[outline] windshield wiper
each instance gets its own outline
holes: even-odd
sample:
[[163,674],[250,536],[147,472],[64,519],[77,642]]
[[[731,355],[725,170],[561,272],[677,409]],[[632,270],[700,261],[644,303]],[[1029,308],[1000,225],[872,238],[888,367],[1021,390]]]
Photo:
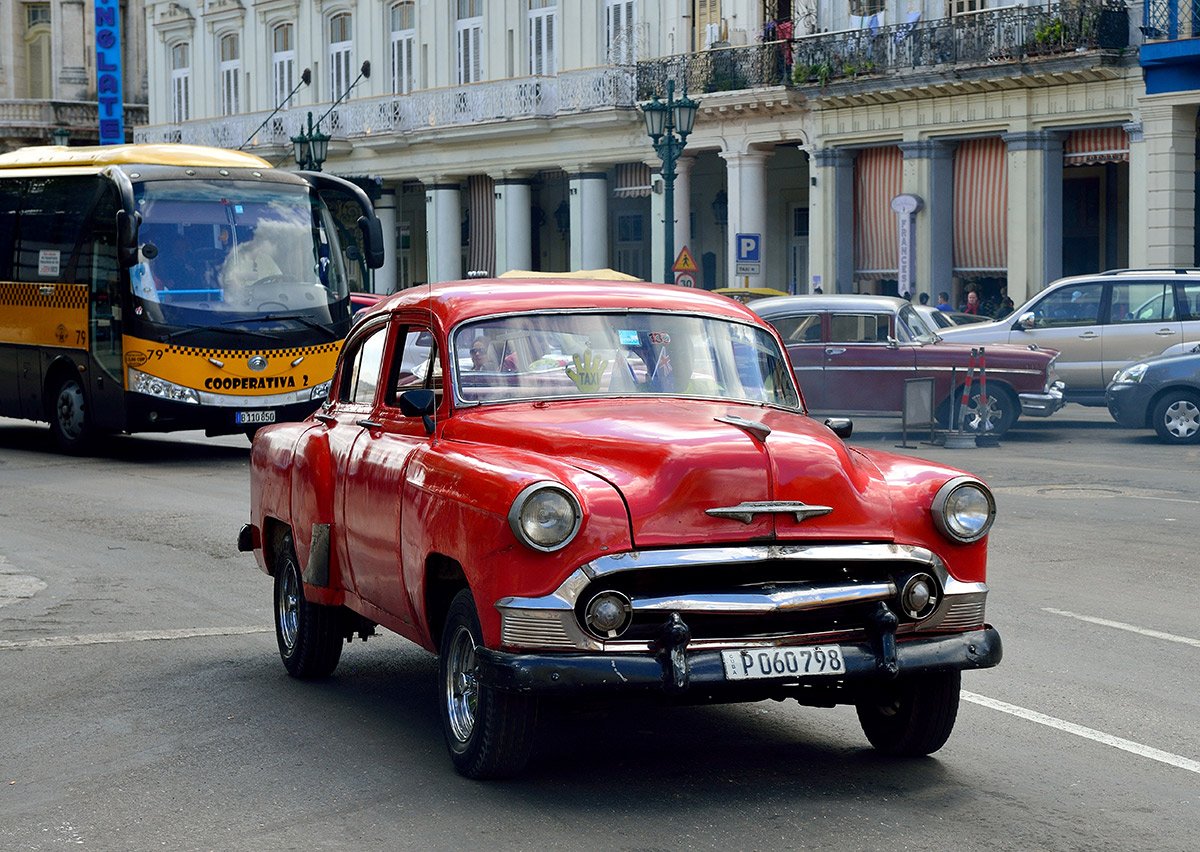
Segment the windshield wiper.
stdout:
[[232,322],[294,320],[310,328],[324,332],[327,336],[333,339],[340,336],[332,328],[303,315],[293,314],[264,314]]
[[217,325],[193,326],[176,330],[160,337],[160,342],[169,342],[184,336],[201,332],[219,332],[227,334],[246,334],[267,339],[276,340],[282,339],[277,335],[270,333],[245,329],[236,329],[228,327],[230,323],[226,322]]

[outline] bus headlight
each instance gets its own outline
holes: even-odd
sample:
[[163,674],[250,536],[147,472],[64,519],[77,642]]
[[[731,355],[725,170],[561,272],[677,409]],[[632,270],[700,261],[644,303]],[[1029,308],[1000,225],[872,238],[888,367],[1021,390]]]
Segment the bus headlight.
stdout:
[[580,528],[582,515],[581,507],[574,495],[560,484],[543,481],[528,486],[519,493],[511,506],[508,517],[511,528],[519,540],[535,550],[551,552],[562,548],[573,538]]
[[311,389],[310,396],[310,401],[318,401],[326,399],[329,394],[331,383],[331,381],[327,381],[315,386]]
[[971,477],[961,476],[950,480],[941,487],[935,496],[931,508],[934,523],[942,534],[955,541],[966,543],[977,541],[987,534],[994,520],[996,509],[991,492],[979,481]]
[[132,368],[128,368],[128,386],[131,391],[145,394],[159,398],[184,403],[199,404],[200,400],[197,393],[194,389],[182,386],[142,372]]

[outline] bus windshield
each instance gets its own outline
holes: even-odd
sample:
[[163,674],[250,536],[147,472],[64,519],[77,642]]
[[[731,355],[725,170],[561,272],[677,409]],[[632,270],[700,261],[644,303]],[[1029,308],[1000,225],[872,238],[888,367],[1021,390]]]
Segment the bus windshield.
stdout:
[[135,186],[136,207],[141,216],[138,263],[129,271],[136,317],[172,326],[208,325],[270,315],[294,315],[322,323],[345,316],[348,291],[336,225],[317,193],[300,185],[195,178],[183,181],[150,181]]

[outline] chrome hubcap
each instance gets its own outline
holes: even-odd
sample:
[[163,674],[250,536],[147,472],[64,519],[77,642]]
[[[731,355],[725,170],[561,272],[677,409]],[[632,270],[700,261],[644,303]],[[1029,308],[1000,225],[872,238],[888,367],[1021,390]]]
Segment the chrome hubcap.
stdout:
[[455,632],[447,650],[447,660],[445,690],[446,709],[451,731],[458,742],[464,743],[469,740],[475,724],[479,692],[476,674],[476,644],[467,627],[460,626]]
[[280,578],[276,607],[280,639],[289,653],[295,648],[298,635],[299,610],[301,598],[299,580],[294,563],[289,560]]
[[1192,402],[1188,400],[1178,400],[1167,408],[1164,415],[1164,425],[1168,432],[1173,436],[1180,439],[1186,439],[1195,435],[1200,429],[1200,409]]

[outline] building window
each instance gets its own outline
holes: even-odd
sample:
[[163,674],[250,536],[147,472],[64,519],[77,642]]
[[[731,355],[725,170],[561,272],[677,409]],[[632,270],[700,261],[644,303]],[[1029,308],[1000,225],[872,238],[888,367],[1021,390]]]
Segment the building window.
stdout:
[[392,6],[390,11],[391,25],[391,50],[392,94],[407,94],[414,88],[413,69],[415,42],[415,13],[413,0],[403,0]]
[[277,106],[283,104],[296,86],[296,72],[295,29],[292,23],[277,25],[272,32],[272,55],[274,102]]
[[606,0],[606,52],[609,64],[624,65],[636,64],[636,0]]
[[220,103],[222,115],[227,116],[240,114],[240,88],[239,81],[241,73],[239,36],[235,34],[228,34],[220,38],[219,45],[220,55],[219,70]]
[[482,81],[482,48],[483,0],[458,0],[457,4],[458,8],[456,30],[457,56],[457,77],[459,85]]
[[190,52],[190,44],[183,42],[173,45],[171,52],[172,114],[174,123],[181,123],[190,120],[190,77],[191,73]]
[[983,0],[947,0],[948,17],[953,16],[973,13],[981,10],[985,7]]
[[[885,0],[850,0],[850,15],[860,17],[869,17],[875,15],[884,13],[885,9]],[[955,2],[955,0],[947,0],[950,2]]]
[[529,19],[529,75],[534,76],[544,75],[549,76],[557,74],[557,0],[530,0]]
[[330,20],[329,30],[330,90],[330,100],[335,100],[347,91],[351,82],[352,23],[352,16],[348,13],[342,13],[333,16]]
[[51,12],[49,3],[32,3],[25,6],[26,23],[24,39],[25,43],[27,76],[25,96],[30,99],[40,99],[47,100],[52,97],[53,81],[51,39]]

